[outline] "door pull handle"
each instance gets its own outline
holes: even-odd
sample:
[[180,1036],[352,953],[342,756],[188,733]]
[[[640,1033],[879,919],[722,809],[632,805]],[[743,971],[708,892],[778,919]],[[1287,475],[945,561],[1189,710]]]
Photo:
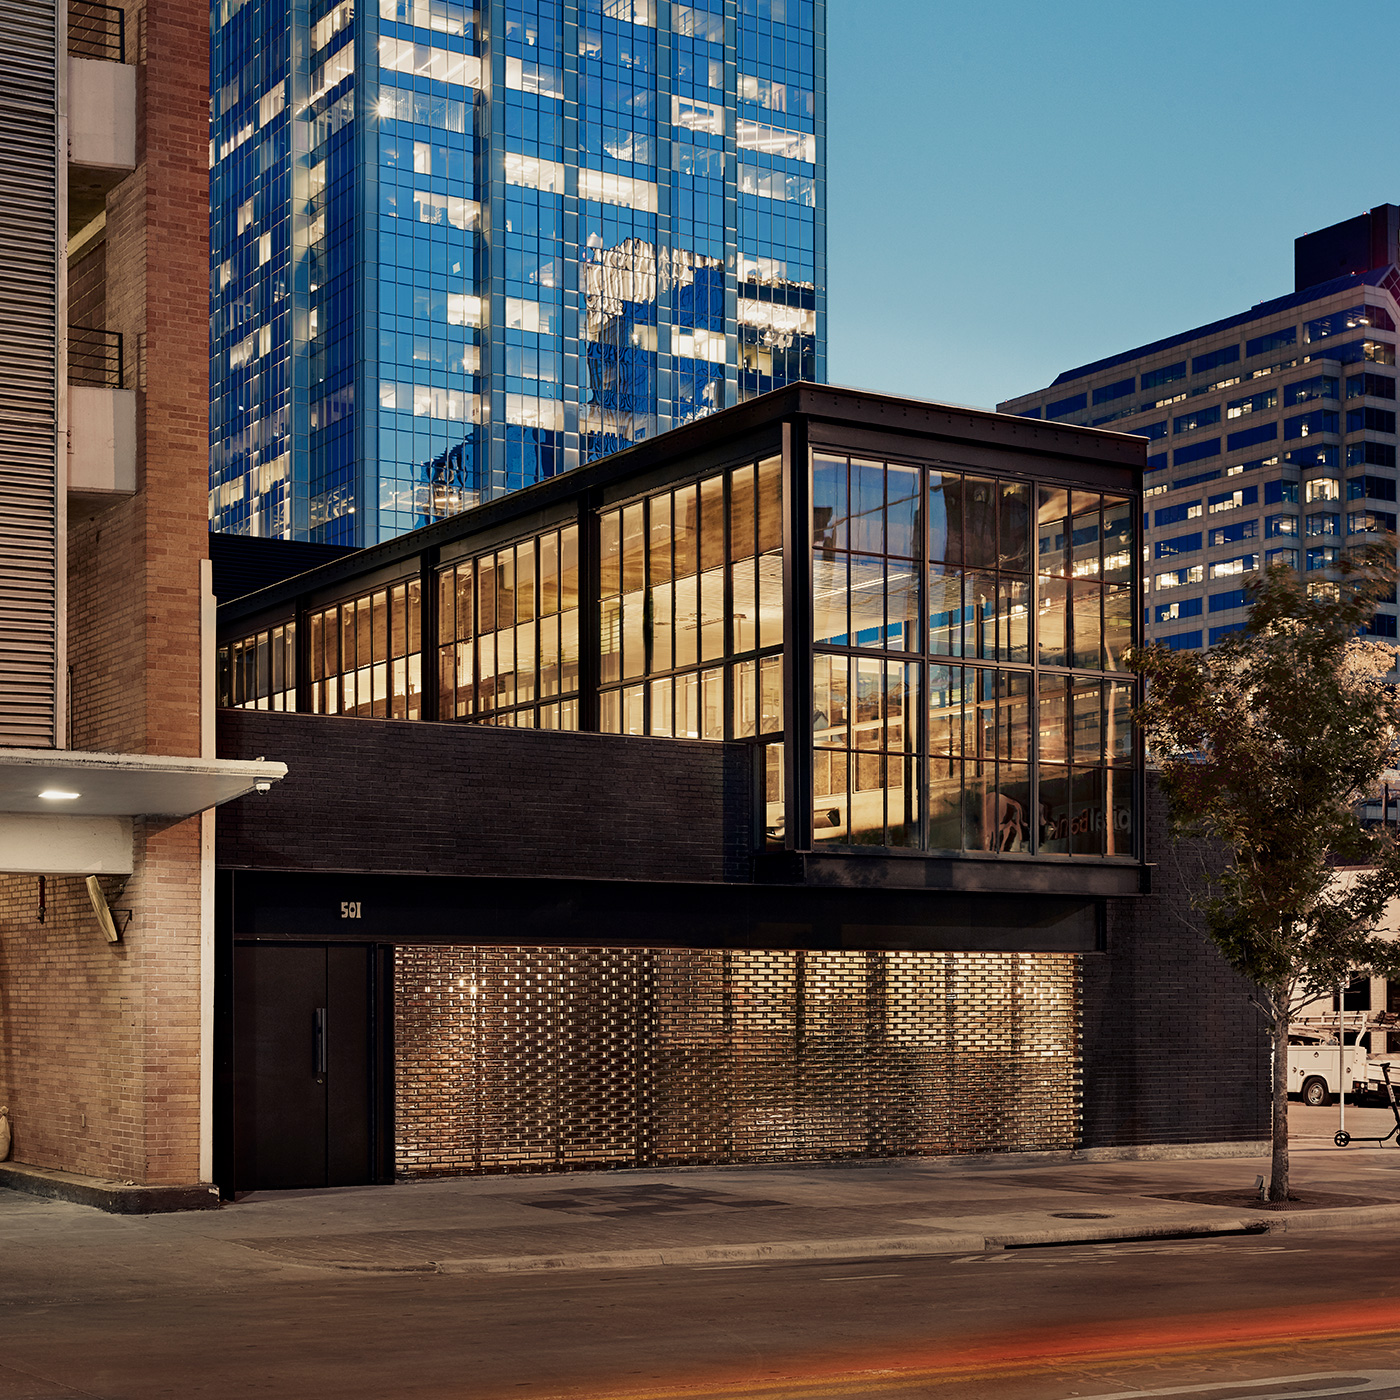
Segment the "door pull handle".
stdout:
[[313,1051],[314,1071],[317,1076],[324,1076],[327,1071],[327,1050],[326,1031],[327,1007],[317,1007],[313,1014]]

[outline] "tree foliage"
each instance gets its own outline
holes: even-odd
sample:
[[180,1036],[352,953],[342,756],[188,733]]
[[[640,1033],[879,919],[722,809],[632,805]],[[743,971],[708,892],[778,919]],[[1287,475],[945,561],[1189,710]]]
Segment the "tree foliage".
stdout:
[[[1400,893],[1400,847],[1389,835],[1363,830],[1356,807],[1400,756],[1400,697],[1386,678],[1397,662],[1393,649],[1358,635],[1396,578],[1394,548],[1377,548],[1345,568],[1340,582],[1309,589],[1285,567],[1274,567],[1250,585],[1251,611],[1246,626],[1206,653],[1175,653],[1158,644],[1137,650],[1128,658],[1148,679],[1147,697],[1137,713],[1168,799],[1174,832],[1221,841],[1233,857],[1196,902],[1208,932],[1230,964],[1258,985],[1275,1043],[1274,1200],[1287,1196],[1286,1117],[1287,1023],[1302,1004],[1343,984],[1358,971],[1400,976],[1397,945],[1375,934],[1389,901]],[[1336,878],[1339,865],[1365,867],[1348,883]]]

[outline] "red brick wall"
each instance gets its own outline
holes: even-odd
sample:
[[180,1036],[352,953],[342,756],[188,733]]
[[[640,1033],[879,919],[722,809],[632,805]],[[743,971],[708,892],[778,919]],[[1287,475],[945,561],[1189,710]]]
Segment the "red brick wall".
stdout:
[[[138,494],[89,520],[69,522],[69,588],[72,748],[196,756],[200,746],[200,560],[207,556],[208,7],[194,0],[155,0],[127,5],[128,54],[137,62],[138,168],[107,198],[106,326],[125,335],[128,387],[138,391]],[[35,919],[36,878],[0,876],[0,1097],[13,1111],[15,1160],[143,1184],[190,1183],[199,1177],[200,821],[138,825],[135,875],[110,902],[135,916],[120,946],[104,943],[79,876],[49,879],[51,915],[42,926]]]

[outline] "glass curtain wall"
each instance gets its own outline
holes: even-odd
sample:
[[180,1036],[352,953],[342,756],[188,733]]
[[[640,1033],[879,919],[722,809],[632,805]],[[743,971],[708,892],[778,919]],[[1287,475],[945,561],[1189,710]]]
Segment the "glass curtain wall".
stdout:
[[579,728],[579,657],[580,635],[578,529],[573,525],[470,558],[438,572],[438,645],[439,717],[515,727],[574,730]]
[[600,729],[604,732],[715,740],[780,734],[782,727],[782,675],[783,607],[781,458],[772,457],[602,513],[600,524]]
[[214,9],[211,517],[216,530],[365,545],[423,526],[782,384],[825,376],[824,0],[583,0],[575,7],[548,0],[273,0],[263,6],[220,0]]
[[813,838],[817,843],[1011,855],[1129,856],[1134,853],[1133,735],[1129,716],[1137,692],[1122,657],[1132,638],[1133,519],[1128,499],[976,473],[817,453],[813,460]]

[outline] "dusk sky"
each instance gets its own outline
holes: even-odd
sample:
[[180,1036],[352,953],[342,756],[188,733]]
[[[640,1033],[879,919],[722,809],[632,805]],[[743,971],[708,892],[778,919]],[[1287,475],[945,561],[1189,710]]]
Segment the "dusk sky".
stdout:
[[1062,370],[1228,315],[1292,290],[1292,239],[1384,202],[1400,202],[1395,101],[1388,64],[1400,45],[1400,6],[1393,0],[1359,0],[1343,8],[1289,0],[1177,0],[1165,6],[1091,0],[980,0],[971,6],[943,0],[830,0],[828,7],[829,165],[829,377],[831,382],[981,406],[1041,387]]

